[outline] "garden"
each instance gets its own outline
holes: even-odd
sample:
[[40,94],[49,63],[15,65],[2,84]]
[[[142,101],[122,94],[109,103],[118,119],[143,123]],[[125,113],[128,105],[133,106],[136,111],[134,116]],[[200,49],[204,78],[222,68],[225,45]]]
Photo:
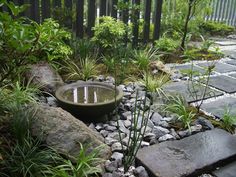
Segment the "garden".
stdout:
[[235,174],[236,140],[236,28],[236,2],[229,0],[225,1],[213,0],[146,0],[78,1],[57,0],[17,1],[0,0],[0,170],[0,177],[91,177],[95,176],[110,177],[220,177],[230,173]]

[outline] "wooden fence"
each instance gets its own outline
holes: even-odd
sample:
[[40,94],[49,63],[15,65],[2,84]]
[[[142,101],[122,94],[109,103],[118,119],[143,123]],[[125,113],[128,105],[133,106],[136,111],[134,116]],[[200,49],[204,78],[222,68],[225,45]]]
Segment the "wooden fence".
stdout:
[[236,0],[212,0],[212,9],[213,7],[212,14],[210,16],[206,17],[206,20],[216,21],[219,22],[223,22],[227,24],[232,26],[236,26]]
[[[45,19],[51,17],[55,17],[55,9],[65,9],[74,12],[66,18],[65,26],[74,31],[77,37],[82,38],[86,35],[90,37],[93,36],[93,31],[92,29],[97,21],[97,17],[106,16],[111,16],[122,21],[127,24],[127,23],[132,22],[133,43],[135,45],[140,41],[147,42],[151,40],[155,40],[159,38],[160,34],[160,29],[161,13],[163,0],[143,0],[123,0],[123,3],[130,3],[131,6],[141,7],[143,8],[135,8],[132,12],[132,17],[131,14],[131,10],[126,8],[118,10],[117,7],[118,0],[13,0],[16,4],[20,5],[25,4],[30,4],[29,8],[23,15],[28,17],[40,23]],[[138,23],[139,19],[143,19],[144,22],[142,28],[143,33],[140,36],[140,26]],[[150,40],[150,23],[154,23],[154,31]],[[62,13],[66,13],[66,11],[62,11]],[[150,19],[152,15],[154,18]],[[139,6],[141,2],[142,6]],[[151,10],[154,9],[154,12]]]

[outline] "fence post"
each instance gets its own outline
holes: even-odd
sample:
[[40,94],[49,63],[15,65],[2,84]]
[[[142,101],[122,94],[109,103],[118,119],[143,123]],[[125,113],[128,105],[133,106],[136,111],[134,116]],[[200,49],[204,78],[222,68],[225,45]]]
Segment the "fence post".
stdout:
[[132,45],[133,47],[137,46],[139,37],[139,25],[138,21],[140,13],[140,0],[133,0],[133,5],[135,6],[134,13],[132,17],[133,29],[133,36]]
[[31,8],[30,9],[31,19],[32,19],[37,22],[40,23],[40,11],[39,4],[39,0],[30,0]]
[[106,0],[100,0],[100,9],[99,16],[101,17],[106,15]]
[[44,19],[49,18],[51,16],[50,7],[50,1],[48,0],[41,0],[42,15],[42,21],[44,21]]
[[92,27],[94,27],[95,23],[95,0],[88,0],[88,17],[87,30],[88,36],[92,37],[93,35]]
[[158,40],[160,36],[161,20],[162,8],[163,0],[156,0],[155,8],[154,19],[154,28],[153,41]]
[[149,41],[150,25],[150,20],[151,4],[151,0],[145,0],[144,11],[144,20],[143,39],[144,43],[148,42]]
[[112,17],[117,19],[117,8],[116,8],[118,0],[112,0],[111,11],[111,15]]
[[84,0],[77,0],[76,3],[77,1],[76,6],[76,36],[80,38],[83,38],[83,34],[84,32],[83,27],[84,11]]

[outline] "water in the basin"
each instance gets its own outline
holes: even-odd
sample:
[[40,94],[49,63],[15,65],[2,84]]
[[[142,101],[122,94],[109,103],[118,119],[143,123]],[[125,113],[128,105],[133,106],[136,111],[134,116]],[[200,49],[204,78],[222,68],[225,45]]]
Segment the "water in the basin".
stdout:
[[97,103],[106,102],[114,98],[114,93],[115,91],[111,89],[107,89],[100,87],[87,86],[83,87],[73,88],[65,91],[63,95],[63,98],[69,101],[71,101],[75,103]]

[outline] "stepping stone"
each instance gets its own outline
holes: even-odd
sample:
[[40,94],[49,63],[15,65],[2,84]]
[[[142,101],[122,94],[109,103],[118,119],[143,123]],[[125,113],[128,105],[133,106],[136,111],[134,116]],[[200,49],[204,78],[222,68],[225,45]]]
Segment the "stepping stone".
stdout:
[[236,65],[236,60],[228,60],[230,61],[226,61],[226,63],[232,65]]
[[227,109],[227,107],[230,111],[230,114],[233,115],[235,115],[236,113],[236,98],[234,97],[225,97],[208,103],[203,103],[203,106],[202,104],[201,109],[209,113],[211,113],[217,117],[219,118],[222,117]]
[[217,177],[235,177],[236,175],[236,162],[234,162],[230,164],[223,167],[218,170],[214,171],[213,174]]
[[232,93],[236,92],[236,79],[222,75],[221,76],[217,76],[213,77],[210,78],[209,85],[213,87],[218,89],[227,93]]
[[207,67],[212,65],[215,64],[214,72],[215,71],[221,73],[231,72],[232,71],[236,71],[236,66],[234,66],[227,64],[216,62],[204,62],[206,63],[201,63],[196,65],[203,67]]
[[223,41],[217,41],[214,43],[222,46],[227,46],[236,45],[236,41],[225,40]]
[[236,78],[236,73],[232,73],[234,74],[229,74],[229,76]]
[[202,172],[206,172],[211,169],[209,167],[213,167],[217,165],[221,162],[229,159],[230,158],[236,157],[236,137],[221,129],[215,129],[213,130],[199,133],[183,139],[179,140],[165,142],[158,144],[153,145],[139,150],[136,157],[136,161],[137,165],[143,165],[149,173],[150,177],[190,177],[202,174]]
[[198,75],[200,74],[202,75],[206,73],[206,71],[202,68],[199,67],[195,65],[191,66],[193,65],[190,64],[186,65],[177,65],[171,68],[175,69],[180,70],[180,71],[182,74],[186,74],[191,70],[195,71],[194,72],[194,75]]
[[236,59],[236,52],[232,52],[234,53],[229,54],[229,57],[233,59]]
[[[168,93],[175,94],[177,93],[178,94],[182,95],[186,100],[186,101],[190,103],[190,102],[199,101],[201,99],[201,95],[202,95],[205,88],[206,87],[200,86],[196,88],[198,99],[193,98],[191,95],[191,91],[193,92],[192,86],[192,82],[185,81],[181,81],[179,82],[174,82],[167,84],[163,87],[163,90]],[[207,95],[206,93],[205,99],[217,96],[223,95],[223,93],[219,91],[213,90],[210,88],[207,89]]]

